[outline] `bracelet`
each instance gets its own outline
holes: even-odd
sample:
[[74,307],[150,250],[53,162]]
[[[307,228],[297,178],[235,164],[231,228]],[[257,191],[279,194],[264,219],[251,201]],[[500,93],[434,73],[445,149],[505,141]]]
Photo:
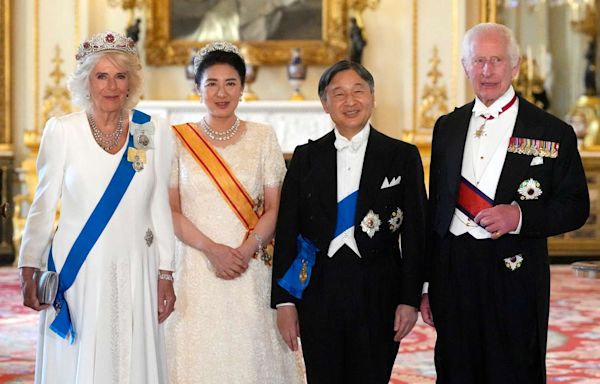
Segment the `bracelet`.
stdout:
[[163,273],[159,273],[158,278],[160,280],[164,280],[173,282],[174,280],[174,278],[172,274]]
[[261,236],[257,233],[253,231],[252,234],[253,238],[257,241],[259,250],[263,248],[263,240]]

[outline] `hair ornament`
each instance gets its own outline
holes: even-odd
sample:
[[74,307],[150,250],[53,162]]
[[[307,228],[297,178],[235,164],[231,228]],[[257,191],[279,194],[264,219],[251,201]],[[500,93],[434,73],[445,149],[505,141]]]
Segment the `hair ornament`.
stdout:
[[229,42],[225,41],[216,41],[208,44],[203,47],[193,58],[194,73],[196,73],[201,63],[208,54],[212,52],[219,51],[234,53],[238,56],[243,60],[244,59],[239,50],[236,46]]
[[99,52],[108,50],[117,51],[137,56],[138,54],[135,42],[130,38],[118,33],[108,31],[100,33],[94,35],[80,45],[75,59],[80,63],[89,55]]

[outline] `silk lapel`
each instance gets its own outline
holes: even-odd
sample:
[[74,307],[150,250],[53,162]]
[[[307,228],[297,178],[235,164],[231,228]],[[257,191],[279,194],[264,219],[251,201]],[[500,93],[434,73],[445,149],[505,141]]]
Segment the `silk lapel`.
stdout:
[[[369,207],[372,206],[373,201],[378,194],[387,169],[387,165],[392,158],[392,154],[387,154],[385,137],[371,126],[363,163],[358,196],[355,220],[355,225],[359,225],[363,218],[366,214]],[[395,174],[393,177],[399,176]]]
[[448,184],[448,192],[453,195],[451,201],[455,201],[461,175],[464,150],[474,102],[474,101],[459,109],[454,120],[448,121],[445,126],[440,128],[448,131],[445,135],[441,136],[447,140],[447,143],[440,144],[446,147],[445,152],[446,156],[440,161],[444,161],[447,168]]
[[335,133],[332,131],[321,140],[317,144],[314,148],[313,156],[315,160],[311,165],[316,175],[317,175],[314,181],[316,188],[319,192],[319,201],[322,206],[324,211],[329,219],[333,222],[332,226],[334,226],[337,218],[337,155],[334,144],[335,140]]
[[[513,153],[507,153],[505,161],[502,169],[495,196],[495,204],[504,204],[512,202],[514,196],[519,184],[523,181],[529,168],[532,157],[530,156]],[[526,101],[519,97],[519,109],[512,135],[514,137],[523,137],[530,138],[539,136],[539,132],[535,134],[536,129],[531,121],[529,121],[527,110],[529,106]]]

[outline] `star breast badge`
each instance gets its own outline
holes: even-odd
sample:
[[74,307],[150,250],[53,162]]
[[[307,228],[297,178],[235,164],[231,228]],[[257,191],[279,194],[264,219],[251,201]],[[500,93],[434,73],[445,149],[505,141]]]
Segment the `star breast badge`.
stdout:
[[540,183],[532,178],[523,181],[519,186],[518,192],[521,196],[520,197],[521,200],[537,200],[543,192],[540,187]]
[[361,222],[361,227],[363,232],[365,232],[371,239],[375,233],[380,229],[381,221],[378,214],[374,213],[373,210],[369,210],[369,211],[365,216]]

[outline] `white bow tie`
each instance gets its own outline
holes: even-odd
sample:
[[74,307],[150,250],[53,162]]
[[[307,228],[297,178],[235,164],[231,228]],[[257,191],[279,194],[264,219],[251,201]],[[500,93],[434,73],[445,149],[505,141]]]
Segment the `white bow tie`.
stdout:
[[335,140],[334,144],[335,148],[339,151],[343,150],[346,148],[350,148],[352,152],[357,152],[360,148],[362,144],[362,140],[358,140],[352,141],[342,137],[340,137]]

